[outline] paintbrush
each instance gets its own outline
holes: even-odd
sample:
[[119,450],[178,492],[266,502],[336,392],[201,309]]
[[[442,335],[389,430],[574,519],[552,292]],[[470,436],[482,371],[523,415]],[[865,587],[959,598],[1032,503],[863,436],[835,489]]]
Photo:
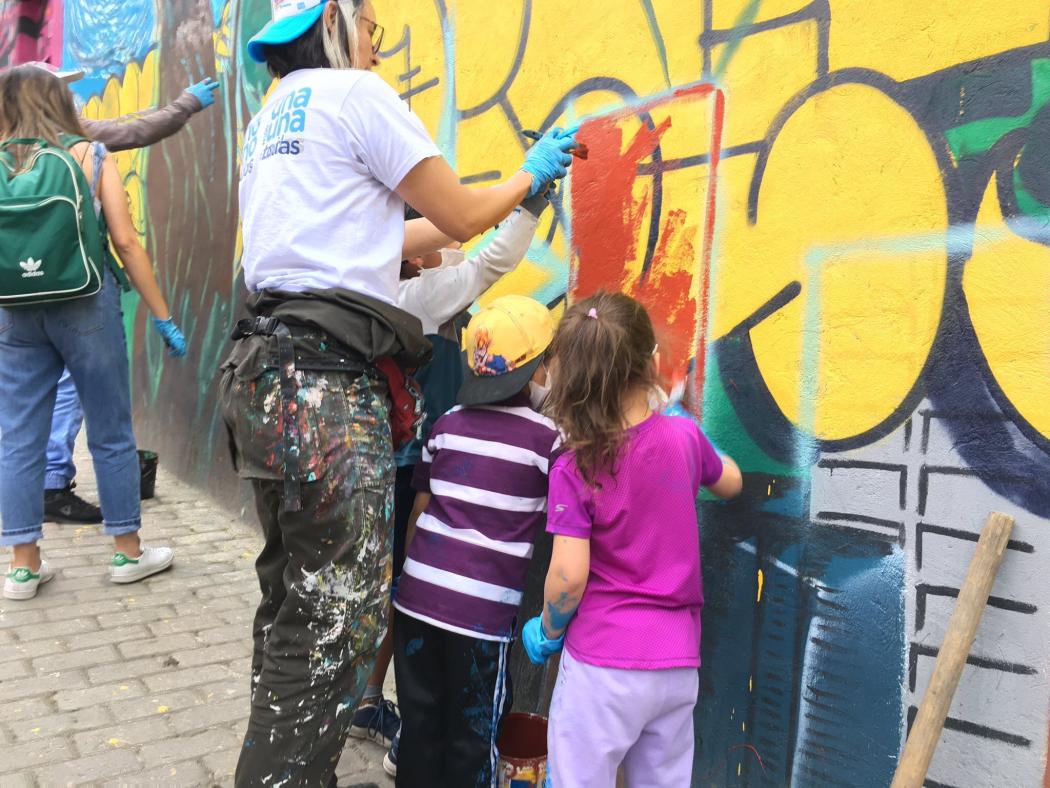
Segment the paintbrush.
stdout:
[[[587,146],[582,143],[577,143],[577,145],[569,151],[574,156],[583,160],[587,160],[589,151]],[[536,141],[542,138],[543,134],[534,130],[525,129],[520,132],[523,136],[532,140]]]

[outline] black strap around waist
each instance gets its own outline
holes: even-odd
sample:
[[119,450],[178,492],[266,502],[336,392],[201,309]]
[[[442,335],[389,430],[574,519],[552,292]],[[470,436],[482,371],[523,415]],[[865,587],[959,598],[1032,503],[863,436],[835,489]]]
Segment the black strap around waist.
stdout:
[[280,369],[279,374],[283,416],[283,448],[284,482],[283,507],[285,511],[297,512],[302,510],[301,484],[299,458],[300,445],[299,436],[298,407],[298,394],[299,384],[296,376],[295,355],[290,332],[287,326],[278,322],[273,332],[277,339]]

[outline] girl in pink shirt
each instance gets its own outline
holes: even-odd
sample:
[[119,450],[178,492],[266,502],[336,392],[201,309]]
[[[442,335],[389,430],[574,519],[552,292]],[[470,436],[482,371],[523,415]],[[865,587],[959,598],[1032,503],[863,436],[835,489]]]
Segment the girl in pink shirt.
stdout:
[[741,473],[731,458],[721,457],[693,420],[654,412],[651,401],[658,383],[654,329],[643,305],[625,295],[600,293],[569,308],[551,346],[553,386],[546,410],[565,436],[566,451],[550,469],[547,530],[554,534],[553,556],[546,581],[544,612],[525,625],[522,641],[532,661],[539,663],[565,646],[551,708],[548,735],[550,784],[556,788],[612,788],[621,762],[629,785],[680,787],[690,784],[693,752],[693,710],[697,698],[700,657],[700,615],[703,602],[696,498],[702,486],[721,497],[733,497],[741,491]]

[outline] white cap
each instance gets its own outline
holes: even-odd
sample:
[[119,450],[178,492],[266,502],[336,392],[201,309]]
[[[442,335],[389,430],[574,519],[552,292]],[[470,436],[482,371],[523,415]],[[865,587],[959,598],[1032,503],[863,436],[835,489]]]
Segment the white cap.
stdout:
[[68,84],[79,80],[84,77],[85,72],[82,70],[61,70],[49,63],[41,61],[33,61],[22,64],[25,65],[35,67],[46,71],[54,75],[61,81]]

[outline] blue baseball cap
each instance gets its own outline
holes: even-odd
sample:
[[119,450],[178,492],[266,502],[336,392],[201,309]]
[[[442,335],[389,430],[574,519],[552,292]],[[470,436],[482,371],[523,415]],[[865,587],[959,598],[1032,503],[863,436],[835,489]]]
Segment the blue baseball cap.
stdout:
[[265,62],[263,47],[267,45],[280,45],[294,40],[305,34],[321,16],[328,0],[272,0],[272,20],[250,39],[247,48],[249,56],[258,63]]

